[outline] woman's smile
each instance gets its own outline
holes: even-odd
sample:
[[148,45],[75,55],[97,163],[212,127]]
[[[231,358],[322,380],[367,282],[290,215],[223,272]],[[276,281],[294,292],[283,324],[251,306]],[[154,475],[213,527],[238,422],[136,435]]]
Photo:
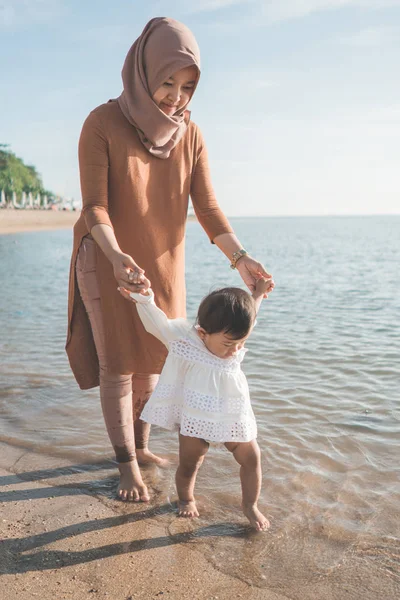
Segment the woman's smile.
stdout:
[[168,115],[172,115],[178,110],[179,106],[180,105],[170,105],[164,102],[161,102],[160,105],[160,109]]

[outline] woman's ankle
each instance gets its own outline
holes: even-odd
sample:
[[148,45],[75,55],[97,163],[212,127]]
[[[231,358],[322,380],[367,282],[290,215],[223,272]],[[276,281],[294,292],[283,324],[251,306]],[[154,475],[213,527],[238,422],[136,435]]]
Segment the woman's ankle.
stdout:
[[113,445],[113,450],[114,448],[116,462],[119,464],[125,464],[136,460],[136,451],[134,445],[128,444],[130,445],[123,445],[119,446],[117,445]]

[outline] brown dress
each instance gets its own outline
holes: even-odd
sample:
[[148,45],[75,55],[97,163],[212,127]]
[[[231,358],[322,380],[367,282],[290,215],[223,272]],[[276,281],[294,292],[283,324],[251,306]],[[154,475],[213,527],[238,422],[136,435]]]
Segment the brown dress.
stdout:
[[[95,224],[105,224],[112,227],[122,251],[130,255],[145,271],[151,282],[159,307],[171,318],[184,317],[186,304],[184,273],[184,242],[189,194],[198,219],[211,241],[219,234],[233,232],[217,203],[210,180],[206,148],[199,128],[191,121],[185,134],[167,159],[162,160],[150,154],[142,144],[135,129],[124,117],[116,101],[111,101],[93,110],[84,123],[79,144],[79,157],[83,206],[81,215],[74,227],[74,240],[69,283],[68,328],[66,349],[73,373],[80,387],[84,390],[99,385],[99,365],[90,325],[76,282],[75,265],[78,251],[82,240]],[[97,246],[97,273],[103,313],[107,362],[111,373],[160,373],[166,357],[165,347],[159,341],[144,330],[134,305],[123,298],[118,291],[111,264]]]

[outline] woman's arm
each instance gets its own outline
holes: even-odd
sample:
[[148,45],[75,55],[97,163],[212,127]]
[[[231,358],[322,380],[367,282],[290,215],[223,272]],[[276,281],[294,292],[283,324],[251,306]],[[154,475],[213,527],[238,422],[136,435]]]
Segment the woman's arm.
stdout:
[[233,230],[228,220],[220,208],[217,201],[212,185],[209,168],[207,151],[200,130],[197,128],[198,141],[197,142],[198,148],[196,162],[192,175],[190,193],[195,213],[199,222],[207,234],[213,244],[215,239],[218,235],[229,233],[233,234]]
[[[200,131],[197,129],[199,147],[197,160],[192,178],[191,191],[191,196],[196,216],[212,242],[216,244],[219,248],[231,262],[235,252],[244,248],[234,233],[227,219],[218,205],[212,185],[209,168],[207,151]],[[261,277],[268,279],[272,278],[261,263],[257,261],[248,254],[239,258],[236,268],[250,291],[254,292],[256,281]]]
[[115,236],[108,209],[108,172],[109,166],[108,143],[103,125],[97,111],[93,111],[86,120],[83,126],[79,142],[79,163],[83,206],[82,211],[87,227],[95,241],[112,264],[115,277],[119,286],[123,286],[132,291],[139,291],[150,287],[150,282],[144,275],[144,271],[135,262],[132,257],[122,252]]

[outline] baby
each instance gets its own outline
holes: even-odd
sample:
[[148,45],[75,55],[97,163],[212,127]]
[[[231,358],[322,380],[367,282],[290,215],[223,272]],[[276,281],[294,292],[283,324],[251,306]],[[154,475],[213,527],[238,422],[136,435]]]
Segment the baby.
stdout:
[[144,408],[140,419],[167,429],[177,429],[179,433],[179,464],[176,474],[179,516],[192,518],[199,516],[194,494],[197,473],[209,448],[209,442],[223,443],[240,465],[240,477],[242,492],[242,508],[252,527],[259,531],[267,530],[270,522],[259,510],[257,505],[261,487],[261,469],[260,450],[256,440],[257,426],[250,400],[248,384],[240,365],[247,350],[243,347],[254,326],[257,313],[263,298],[275,287],[272,279],[261,279],[257,281],[255,290],[252,295],[238,287],[226,288],[215,291],[204,298],[200,305],[195,326],[183,318],[170,319],[156,306],[153,291],[149,288],[145,294],[136,294],[120,288],[121,295],[137,303],[137,309],[146,330],[160,340],[167,348],[169,352],[157,386]]

